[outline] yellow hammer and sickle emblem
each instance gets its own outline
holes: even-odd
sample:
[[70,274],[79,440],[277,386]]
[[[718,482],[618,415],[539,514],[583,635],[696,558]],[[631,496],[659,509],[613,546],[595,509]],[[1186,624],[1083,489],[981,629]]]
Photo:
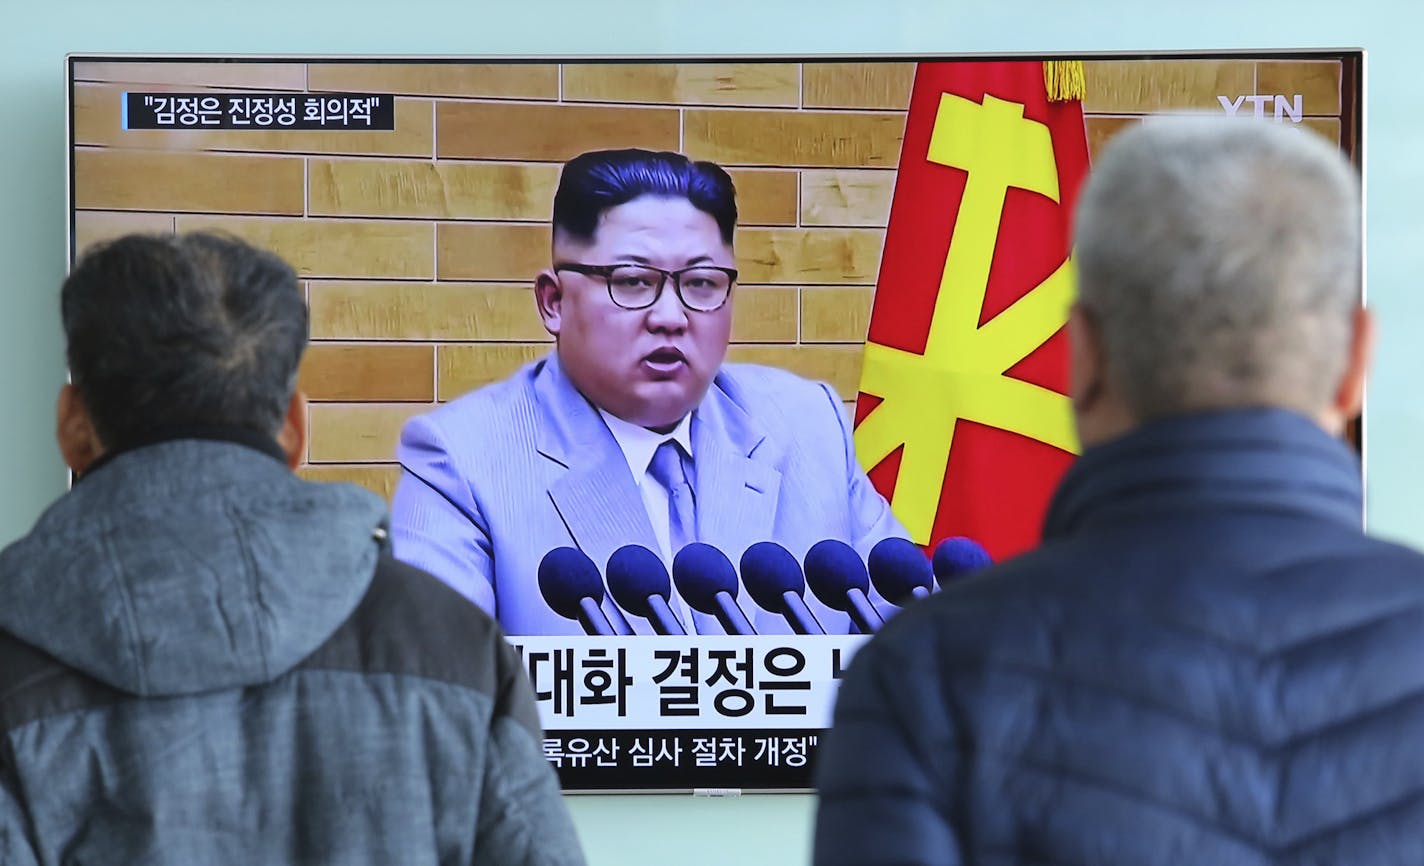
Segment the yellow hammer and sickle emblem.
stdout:
[[928,149],[928,160],[967,171],[967,179],[941,279],[923,355],[872,343],[866,344],[860,390],[884,398],[854,431],[858,460],[868,471],[901,445],[905,446],[890,506],[916,542],[926,545],[931,537],[957,420],[962,418],[1027,436],[1073,453],[1079,450],[1068,397],[1003,374],[1064,326],[1075,290],[1071,259],[1066,259],[1048,278],[980,328],[979,324],[1007,188],[1023,188],[1059,202],[1058,176],[1049,128],[1023,116],[1023,105],[986,95],[982,105],[952,94],[942,94]]

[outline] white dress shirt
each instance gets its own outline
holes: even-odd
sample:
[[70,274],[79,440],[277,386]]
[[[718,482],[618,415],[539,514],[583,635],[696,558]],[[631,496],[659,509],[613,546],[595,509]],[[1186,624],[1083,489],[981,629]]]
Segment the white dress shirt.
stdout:
[[[670,524],[668,491],[648,473],[654,454],[662,443],[669,440],[676,441],[688,456],[693,456],[690,435],[690,414],[684,417],[670,433],[659,433],[626,421],[599,409],[599,413],[618,444],[627,461],[631,474],[639,488],[659,548],[658,552],[671,573],[674,552],[670,548]],[[690,634],[695,632],[688,607],[673,587],[671,605]]]

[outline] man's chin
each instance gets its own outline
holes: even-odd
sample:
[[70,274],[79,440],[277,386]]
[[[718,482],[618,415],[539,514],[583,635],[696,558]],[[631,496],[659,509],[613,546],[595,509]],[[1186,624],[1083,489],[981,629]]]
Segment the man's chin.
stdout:
[[700,403],[703,393],[692,394],[690,389],[679,383],[675,389],[666,386],[673,384],[665,382],[648,383],[639,389],[640,403],[635,423],[650,429],[670,428],[675,426]]

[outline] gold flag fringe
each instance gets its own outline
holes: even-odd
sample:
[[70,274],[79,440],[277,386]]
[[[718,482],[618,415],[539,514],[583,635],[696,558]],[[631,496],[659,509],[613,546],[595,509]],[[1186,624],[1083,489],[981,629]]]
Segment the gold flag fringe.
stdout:
[[1081,100],[1087,95],[1083,62],[1074,60],[1043,61],[1044,82],[1049,102],[1059,102]]

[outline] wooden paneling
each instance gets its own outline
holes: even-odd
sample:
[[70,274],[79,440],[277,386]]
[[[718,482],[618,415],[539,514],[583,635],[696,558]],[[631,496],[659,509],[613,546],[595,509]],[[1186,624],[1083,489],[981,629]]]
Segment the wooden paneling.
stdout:
[[1127,128],[1142,121],[1140,117],[1106,116],[1086,116],[1085,121],[1085,128],[1090,160],[1090,164],[1097,160],[1104,146],[1113,136]]
[[440,345],[437,358],[439,371],[439,400],[444,401],[452,400],[476,388],[507,378],[523,366],[553,351],[552,347],[546,344],[465,344],[465,345]]
[[537,313],[530,283],[500,284],[405,282],[336,282],[314,281],[309,288],[313,338],[365,340],[496,340],[541,341],[550,339]]
[[[1256,93],[1264,95],[1284,95],[1289,102],[1296,94],[1301,94],[1303,113],[1310,116],[1338,115],[1341,110],[1341,64],[1337,61],[1264,61],[1257,64],[1257,76]],[[1267,109],[1267,114],[1274,116],[1274,105]]]
[[803,63],[803,106],[810,108],[908,109],[915,71],[915,63],[883,62],[866,62],[862,63]]
[[1087,94],[1083,103],[1084,111],[1094,113],[1148,113],[1169,110],[1194,109],[1221,110],[1218,95],[1234,100],[1238,95],[1255,93],[1255,64],[1250,61],[1158,60],[1091,60],[1084,63]]
[[[425,100],[397,99],[395,107],[395,131],[351,131],[329,130],[293,131],[246,130],[217,131],[167,130],[123,131],[120,127],[122,87],[80,84],[74,88],[74,139],[77,144],[180,151],[227,150],[231,151],[371,155],[431,156],[433,152],[432,103]],[[155,87],[154,91],[183,89],[170,87]]]
[[[554,349],[532,302],[533,277],[549,264],[549,219],[561,162],[583,151],[626,146],[680,151],[727,166],[738,189],[737,258],[742,277],[733,300],[731,360],[773,364],[832,384],[846,401],[855,397],[915,65],[896,61],[836,63],[572,64],[561,70],[549,64],[237,64],[92,64],[78,71],[82,80],[117,82],[116,75],[152,91],[213,87],[398,93],[396,133],[119,131],[119,94],[127,85],[83,82],[75,87],[75,136],[83,148],[76,155],[77,236],[81,244],[130,232],[219,227],[278,252],[308,278],[314,343],[302,367],[301,384],[314,399],[307,477],[349,480],[390,496],[400,472],[391,462],[400,426],[412,415],[508,375]],[[1222,111],[1217,96],[1302,93],[1308,129],[1339,142],[1341,66],[1338,62],[1246,60],[1089,60],[1086,123],[1090,154],[1144,114],[1183,110]]]
[[762,226],[795,225],[797,218],[797,173],[793,171],[763,170],[730,170],[730,174],[737,192],[738,219],[739,225]]
[[[560,169],[558,165],[375,160],[315,159],[310,161],[310,208],[313,215],[387,216],[495,220],[549,220]],[[739,222],[745,225],[795,225],[797,205],[797,177],[794,171],[758,170],[730,171],[738,192]]]
[[390,501],[401,476],[401,468],[396,464],[337,465],[303,465],[297,471],[299,476],[307,480],[328,483],[352,483],[365,488]]
[[798,335],[797,300],[797,289],[788,287],[752,286],[737,286],[733,293],[733,317],[731,337],[732,342],[764,342],[795,343]]
[[229,232],[274,252],[288,261],[305,277],[431,278],[434,273],[432,224],[404,221],[218,217],[193,215],[177,217],[177,228],[179,232],[202,228],[211,228]]
[[245,156],[194,153],[177,154],[102,149],[77,151],[74,156],[74,193],[77,208],[301,215],[304,209],[303,166],[300,158]]
[[550,229],[544,225],[494,224],[452,224],[439,224],[437,232],[438,256],[438,275],[442,279],[517,281],[532,284],[537,273],[550,265]]
[[765,283],[786,284],[874,284],[885,232],[871,229],[746,229],[737,234],[737,257],[742,281],[749,284]]
[[657,64],[565,64],[563,71],[563,99],[570,101],[674,104],[751,105],[796,107],[799,100],[799,71],[797,63],[661,63]]
[[805,378],[830,384],[844,400],[853,399],[858,391],[863,346],[730,346],[728,361],[761,364],[786,369]]
[[1342,145],[1341,134],[1341,124],[1338,118],[1305,118],[1301,125],[1320,135],[1337,146]]
[[300,63],[209,63],[153,62],[145,63],[89,61],[74,64],[74,78],[79,81],[169,85],[181,87],[211,87],[303,91],[306,85],[306,68]]
[[833,167],[896,167],[904,126],[904,114],[870,114],[846,112],[800,112],[761,110],[707,110],[689,109],[684,114],[684,150],[690,157],[734,165]]
[[638,147],[656,150],[678,150],[678,110],[667,108],[641,108],[509,103],[468,103],[440,102],[436,112],[438,156],[448,158],[496,159],[562,162],[584,151],[613,148]]
[[[1084,119],[1091,163],[1099,158],[1104,147],[1112,137],[1143,119],[1139,117],[1102,116],[1089,116]],[[1340,142],[1340,121],[1336,118],[1307,117],[1302,121],[1301,125],[1321,135],[1338,146]]]
[[310,405],[309,461],[313,463],[334,462],[378,462],[394,460],[400,432],[406,421],[414,415],[433,410],[434,404],[315,404]]
[[427,402],[434,400],[434,347],[427,345],[393,344],[350,345],[315,343],[309,347],[301,365],[298,386],[312,401],[404,401]]
[[466,219],[549,220],[559,172],[557,165],[376,160],[312,159],[309,165],[311,214],[316,215],[419,217]]
[[77,211],[74,217],[74,236],[76,254],[81,254],[94,243],[113,239],[129,233],[172,233],[174,229],[174,216],[163,214],[132,212],[109,212]]
[[809,170],[802,172],[800,221],[802,225],[839,226],[861,226],[886,227],[888,220],[897,172],[888,170],[842,169],[838,170]]
[[558,67],[552,64],[512,63],[488,64],[466,63],[420,63],[387,62],[383,63],[343,64],[313,63],[308,66],[309,88],[314,91],[374,92],[436,96],[549,99],[558,98]]
[[873,287],[821,287],[802,290],[800,294],[801,341],[806,343],[833,342],[863,343],[867,335],[874,294]]

